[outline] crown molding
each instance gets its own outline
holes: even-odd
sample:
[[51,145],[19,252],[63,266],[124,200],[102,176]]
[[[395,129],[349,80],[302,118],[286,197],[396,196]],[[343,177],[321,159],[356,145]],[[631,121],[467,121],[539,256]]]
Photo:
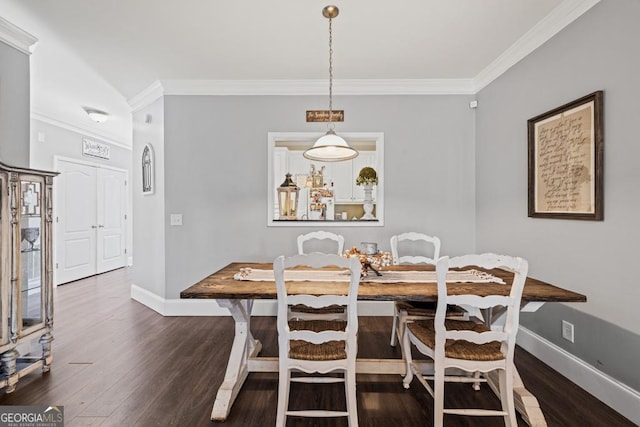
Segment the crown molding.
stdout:
[[132,113],[136,112],[152,104],[156,100],[162,97],[165,93],[163,85],[160,81],[156,80],[153,83],[143,90],[140,93],[129,99],[127,101],[132,110]]
[[[370,79],[368,80],[341,80],[335,81],[334,86],[339,95],[447,95],[474,94],[474,83],[472,79]],[[323,82],[322,90],[319,94],[326,94],[327,90],[327,83]]]
[[[253,96],[276,95],[280,96],[327,95],[327,80],[163,80],[156,81],[137,95],[127,101],[134,112],[139,110],[149,105],[159,98],[166,95],[199,95],[222,96]],[[470,79],[370,79],[368,80],[334,80],[334,94],[339,95],[435,95],[458,94],[475,94],[474,81]]]
[[[326,95],[328,87],[328,80],[163,80],[161,83],[165,90],[165,95]],[[334,90],[337,95],[412,95],[435,94],[466,94],[473,93],[473,81],[469,79],[390,79],[342,80],[338,79],[333,82]]]
[[495,60],[474,78],[475,93],[484,88],[514,65],[539,47],[587,11],[601,1],[599,0],[566,0],[559,5],[548,15],[526,33]]
[[213,95],[226,96],[231,95],[235,96],[250,95],[313,95],[327,92],[327,83],[323,80],[163,80],[162,85],[164,86],[166,95]]
[[132,147],[116,140],[109,136],[95,132],[82,126],[58,120],[38,112],[32,111],[31,114],[31,119],[40,121],[54,126],[74,132],[93,139],[98,139],[115,146],[131,151]]
[[32,53],[38,40],[37,38],[18,27],[1,17],[0,18],[0,41],[28,55]]

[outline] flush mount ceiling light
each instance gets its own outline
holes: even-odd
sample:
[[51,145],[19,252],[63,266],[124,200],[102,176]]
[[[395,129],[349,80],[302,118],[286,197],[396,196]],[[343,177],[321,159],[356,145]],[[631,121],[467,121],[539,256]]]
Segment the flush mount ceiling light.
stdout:
[[89,117],[94,121],[98,123],[106,122],[109,118],[109,116],[106,112],[99,110],[85,107],[84,109]]
[[354,148],[350,147],[346,141],[334,132],[332,95],[333,89],[332,85],[333,75],[333,68],[332,57],[333,53],[332,44],[332,20],[339,15],[339,8],[335,6],[326,6],[322,12],[324,17],[329,19],[329,115],[328,130],[326,134],[318,139],[311,148],[305,151],[303,155],[306,159],[327,162],[334,162],[348,160],[352,159],[358,156],[358,152]]

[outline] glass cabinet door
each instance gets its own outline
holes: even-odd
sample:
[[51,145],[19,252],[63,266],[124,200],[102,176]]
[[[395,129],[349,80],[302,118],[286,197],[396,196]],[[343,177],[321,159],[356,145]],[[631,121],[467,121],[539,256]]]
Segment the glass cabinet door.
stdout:
[[43,188],[41,182],[35,181],[21,180],[20,185],[21,214],[20,227],[20,263],[21,267],[20,282],[20,312],[19,317],[22,323],[22,330],[43,323],[43,291],[42,230],[42,212]]

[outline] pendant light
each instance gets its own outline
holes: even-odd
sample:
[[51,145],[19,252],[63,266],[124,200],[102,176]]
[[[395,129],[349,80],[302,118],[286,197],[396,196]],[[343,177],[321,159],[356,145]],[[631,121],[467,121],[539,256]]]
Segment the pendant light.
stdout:
[[346,141],[334,132],[332,95],[333,89],[332,83],[333,79],[333,68],[332,57],[333,53],[332,44],[332,20],[339,15],[339,8],[335,6],[326,6],[323,10],[323,16],[329,19],[329,117],[328,130],[326,134],[318,139],[311,148],[306,150],[302,155],[309,160],[328,162],[333,162],[349,160],[358,156],[358,152],[354,148],[350,147]]
[[89,118],[98,123],[102,123],[108,120],[109,118],[109,114],[103,111],[91,108],[83,107],[86,113],[89,117]]

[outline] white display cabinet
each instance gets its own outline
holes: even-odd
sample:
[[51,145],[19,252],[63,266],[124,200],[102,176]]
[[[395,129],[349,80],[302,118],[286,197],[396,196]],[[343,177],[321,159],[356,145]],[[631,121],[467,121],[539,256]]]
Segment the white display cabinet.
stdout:
[[53,321],[52,204],[52,189],[53,177],[58,173],[9,166],[0,162],[0,259],[1,298],[0,311],[1,322],[0,331],[0,385],[8,393],[13,391],[20,378],[38,369],[48,372],[52,362],[51,348]]

